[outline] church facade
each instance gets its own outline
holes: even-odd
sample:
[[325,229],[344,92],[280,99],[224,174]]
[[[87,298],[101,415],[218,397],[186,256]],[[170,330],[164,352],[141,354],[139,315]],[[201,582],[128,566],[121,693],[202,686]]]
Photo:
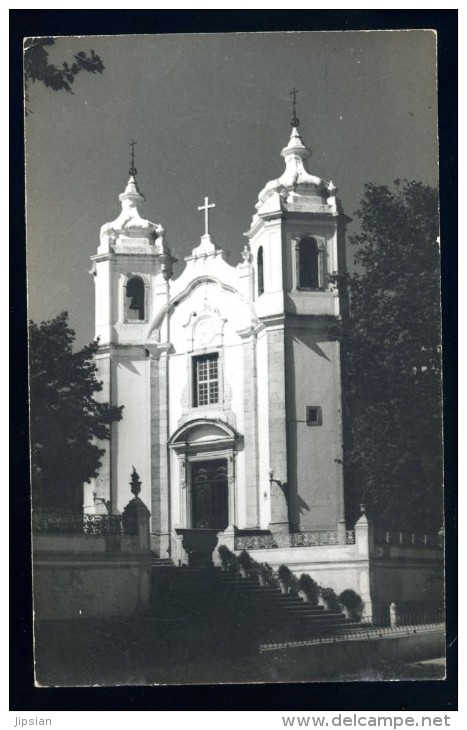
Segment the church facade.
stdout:
[[100,397],[113,404],[124,406],[122,421],[113,424],[99,476],[84,491],[85,512],[121,512],[129,497],[129,477],[134,465],[142,481],[141,497],[151,512],[152,549],[161,557],[172,556],[177,533],[184,530],[277,535],[316,531],[345,531],[340,345],[327,334],[346,306],[328,276],[345,269],[345,229],[347,220],[336,197],[336,186],[307,171],[308,150],[302,140],[296,119],[288,143],[281,153],[286,169],[260,191],[240,262],[233,266],[209,235],[209,201],[204,199],[205,228],[179,276],[174,278],[174,260],[162,226],[143,217],[143,200],[133,163],[125,191],[119,197],[122,209],[117,219],[102,226],[97,253],[92,258],[96,303],[95,336],[99,338],[98,370],[104,386]]

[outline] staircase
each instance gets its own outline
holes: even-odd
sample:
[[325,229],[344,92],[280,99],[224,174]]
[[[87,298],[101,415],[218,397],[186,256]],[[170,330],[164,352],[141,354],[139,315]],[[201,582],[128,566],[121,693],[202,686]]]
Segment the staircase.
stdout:
[[246,646],[252,650],[262,643],[300,640],[338,632],[347,626],[344,613],[305,603],[301,598],[281,593],[278,588],[261,586],[255,578],[244,578],[214,567],[174,567],[170,561],[157,559],[153,563],[153,617],[168,628],[172,627],[177,632],[197,636],[200,641],[232,647],[244,650]]
[[248,607],[252,618],[262,629],[262,640],[278,641],[293,640],[298,640],[337,631],[345,625],[346,621],[344,613],[326,609],[322,606],[314,606],[303,601],[300,597],[281,593],[279,589],[272,587],[260,586],[255,578],[243,578],[221,571],[218,577],[218,582],[223,588],[240,597]]

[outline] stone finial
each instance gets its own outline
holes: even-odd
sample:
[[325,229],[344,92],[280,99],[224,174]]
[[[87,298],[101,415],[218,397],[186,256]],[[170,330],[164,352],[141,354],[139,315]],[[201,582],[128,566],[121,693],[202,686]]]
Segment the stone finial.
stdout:
[[245,244],[242,252],[241,253],[242,258],[245,263],[247,263],[251,261],[252,257],[249,245]]
[[131,491],[134,495],[136,499],[141,491],[141,482],[138,474],[134,466],[133,467],[133,471],[131,475],[131,480],[130,485]]

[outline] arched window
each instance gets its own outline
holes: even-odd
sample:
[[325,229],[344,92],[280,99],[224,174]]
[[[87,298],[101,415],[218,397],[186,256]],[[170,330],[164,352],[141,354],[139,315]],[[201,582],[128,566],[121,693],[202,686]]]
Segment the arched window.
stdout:
[[139,276],[135,276],[127,280],[125,302],[125,317],[127,321],[141,321],[145,319],[145,288],[143,280]]
[[321,253],[317,242],[314,238],[307,236],[300,241],[298,254],[298,284],[299,288],[305,288],[312,289],[319,288],[321,284],[320,279],[320,263]]
[[264,281],[263,258],[263,248],[261,245],[258,250],[257,259],[258,283],[258,296],[261,296],[264,292]]

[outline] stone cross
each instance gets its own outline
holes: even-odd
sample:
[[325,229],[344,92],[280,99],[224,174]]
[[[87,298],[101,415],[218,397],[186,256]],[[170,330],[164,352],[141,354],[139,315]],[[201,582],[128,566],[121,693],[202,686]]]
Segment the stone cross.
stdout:
[[290,94],[293,98],[292,107],[292,112],[291,125],[294,127],[298,127],[299,123],[299,120],[296,114],[296,95],[300,92],[294,87]]
[[130,143],[130,147],[132,148],[131,153],[131,164],[129,172],[129,174],[133,176],[137,174],[137,170],[134,163],[135,159],[135,153],[134,149],[135,145],[137,142],[133,139]]
[[208,197],[205,197],[204,201],[204,205],[200,206],[198,206],[198,211],[204,210],[205,216],[205,236],[209,236],[208,226],[209,222],[209,209],[214,208],[217,206],[213,203],[209,204]]

